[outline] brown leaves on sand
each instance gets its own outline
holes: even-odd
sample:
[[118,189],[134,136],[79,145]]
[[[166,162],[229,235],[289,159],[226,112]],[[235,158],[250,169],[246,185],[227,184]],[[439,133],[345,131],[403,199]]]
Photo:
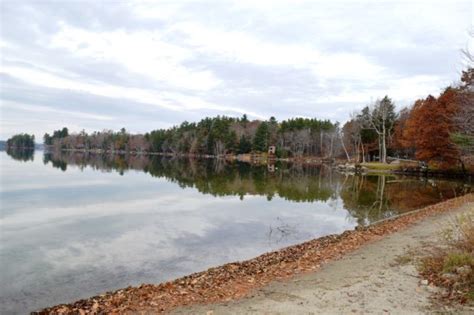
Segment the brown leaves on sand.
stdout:
[[400,230],[429,215],[454,208],[468,201],[474,201],[474,195],[470,194],[425,208],[396,218],[390,219],[368,227],[364,227],[351,231],[347,231],[339,235],[330,235],[262,255],[250,260],[226,264],[168,282],[156,285],[144,284],[138,287],[130,287],[66,305],[59,305],[39,311],[37,314],[117,314],[141,312],[159,313],[168,311],[179,306],[183,306],[198,303],[207,303],[230,300],[242,297],[253,289],[263,286],[273,280],[286,278],[300,273],[314,271],[329,260],[336,259],[368,242],[376,240],[383,236]]

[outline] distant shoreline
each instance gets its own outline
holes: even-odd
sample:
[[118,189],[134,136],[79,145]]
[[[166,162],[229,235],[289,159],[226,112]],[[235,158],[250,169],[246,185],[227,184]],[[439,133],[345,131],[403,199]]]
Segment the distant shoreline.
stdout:
[[[91,150],[83,149],[59,149],[49,146],[44,146],[44,152],[66,152],[95,154],[149,156],[158,156],[173,157],[195,159],[220,159],[228,161],[236,161],[248,163],[255,165],[272,165],[276,162],[284,162],[309,165],[330,165],[338,170],[342,172],[355,173],[378,173],[424,177],[434,177],[457,178],[465,179],[471,181],[473,177],[474,173],[448,170],[435,170],[420,166],[420,161],[412,161],[411,163],[389,164],[383,164],[378,162],[356,163],[351,162],[338,158],[325,158],[314,156],[279,158],[275,156],[270,156],[266,153],[230,154],[220,156],[203,154],[176,153],[168,152],[135,151],[115,150],[107,150],[95,149]],[[392,159],[397,162],[397,157]]]
[[329,163],[336,163],[336,158],[324,158],[313,156],[314,157],[309,156],[293,158],[279,158],[275,156],[270,156],[266,153],[231,154],[222,155],[216,156],[217,155],[201,154],[181,153],[163,152],[141,151],[110,150],[94,149],[59,149],[48,146],[45,146],[43,150],[52,152],[56,151],[65,152],[74,152],[98,154],[109,154],[128,155],[161,156],[187,158],[210,159],[222,159],[231,161],[234,160],[251,163],[256,162],[255,164],[269,164],[268,162],[280,161],[285,162],[293,162],[318,164]]

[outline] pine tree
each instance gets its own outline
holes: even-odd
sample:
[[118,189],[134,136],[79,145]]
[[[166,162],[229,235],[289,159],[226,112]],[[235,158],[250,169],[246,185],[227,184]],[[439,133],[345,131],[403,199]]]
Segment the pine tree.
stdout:
[[268,123],[266,122],[262,122],[257,128],[253,142],[253,150],[261,152],[263,152],[267,151],[268,145],[268,140],[269,130]]
[[239,142],[238,151],[239,154],[244,154],[249,153],[252,149],[252,144],[248,138],[244,135],[242,135]]

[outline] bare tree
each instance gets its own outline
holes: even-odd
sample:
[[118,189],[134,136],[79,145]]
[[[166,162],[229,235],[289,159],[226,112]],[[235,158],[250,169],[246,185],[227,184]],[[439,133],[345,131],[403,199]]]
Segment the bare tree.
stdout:
[[[465,59],[467,63],[468,68],[473,68],[474,66],[474,53],[468,44],[466,48],[462,50],[461,51],[461,52]],[[469,35],[474,41],[474,28],[469,31]]]
[[387,140],[390,136],[392,132],[396,116],[394,110],[394,106],[391,100],[387,95],[381,100],[377,100],[370,109],[369,114],[363,117],[368,128],[375,130],[378,136],[379,140],[379,160],[383,163],[387,163]]
[[352,161],[351,160],[350,156],[346,148],[344,141],[344,132],[342,131],[339,132],[339,136],[341,143],[342,147],[344,151],[348,162]]
[[351,151],[355,154],[355,162],[365,162],[365,157],[364,146],[362,142],[362,130],[364,126],[364,123],[360,116],[355,113],[351,113],[351,120],[347,122],[344,126],[342,131],[344,139],[346,139],[348,143],[351,143],[352,145]]
[[[468,43],[466,48],[461,51],[467,63],[467,69],[462,72],[460,91],[461,92],[458,97],[458,110],[454,116],[454,120],[453,121],[456,126],[457,131],[453,136],[455,142],[456,142],[463,153],[463,156],[468,156],[474,154],[474,53]],[[472,41],[474,41],[474,27],[469,33]]]

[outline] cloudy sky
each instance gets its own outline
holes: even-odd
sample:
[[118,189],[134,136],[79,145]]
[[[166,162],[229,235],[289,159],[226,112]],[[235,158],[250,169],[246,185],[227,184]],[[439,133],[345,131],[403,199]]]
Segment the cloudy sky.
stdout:
[[389,94],[400,107],[430,93],[437,94],[445,86],[456,81],[463,66],[460,50],[468,45],[467,30],[472,27],[474,13],[473,1],[320,1],[207,1],[35,1],[1,0],[0,140],[19,132],[33,133],[41,138],[43,133],[66,126],[75,131],[127,128],[133,132],[144,132],[177,124],[184,120],[195,121],[210,115],[240,116],[246,112],[250,118],[267,118],[271,116],[281,119],[297,116],[327,118],[344,122],[350,113],[377,98]]

